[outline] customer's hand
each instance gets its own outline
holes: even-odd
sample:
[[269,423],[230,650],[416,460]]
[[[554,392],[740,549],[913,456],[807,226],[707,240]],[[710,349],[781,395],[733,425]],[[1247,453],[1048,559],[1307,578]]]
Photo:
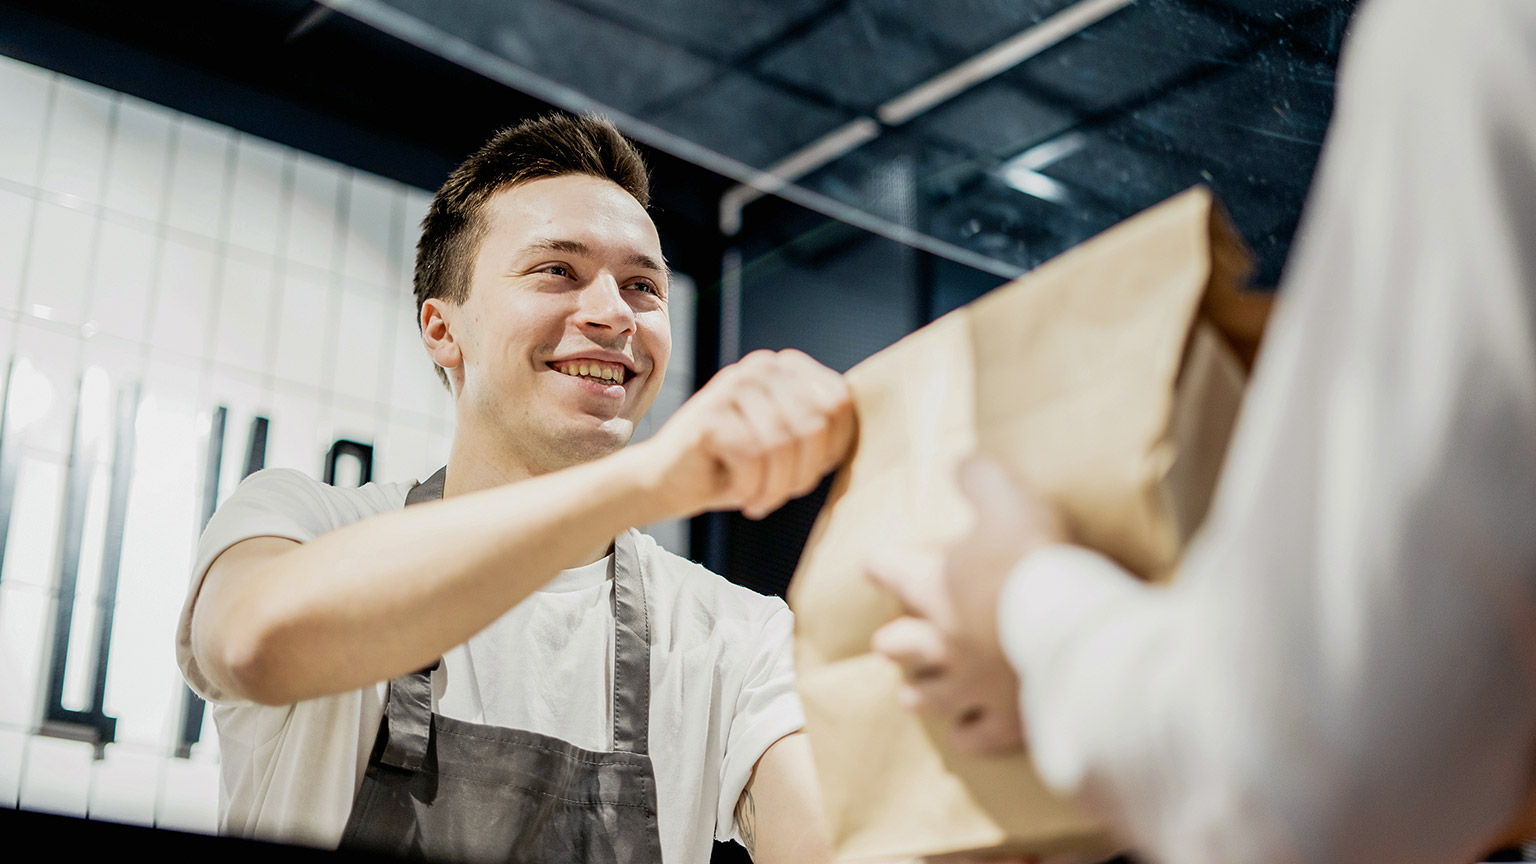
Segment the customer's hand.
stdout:
[[999,753],[1024,746],[1016,676],[1003,653],[998,636],[997,607],[1003,583],[1013,566],[1036,547],[1065,541],[1065,532],[1056,509],[1043,499],[1021,489],[1003,466],[989,459],[974,456],[961,465],[959,482],[977,518],[970,534],[938,553],[901,549],[869,565],[871,579],[900,598],[906,614],[875,632],[871,648],[900,665],[906,681],[899,698],[906,707],[947,721],[955,748],[966,752]]

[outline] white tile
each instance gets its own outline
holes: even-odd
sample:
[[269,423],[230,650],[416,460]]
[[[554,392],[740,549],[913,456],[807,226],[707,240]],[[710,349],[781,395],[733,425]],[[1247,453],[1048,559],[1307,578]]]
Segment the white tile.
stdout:
[[61,78],[55,96],[42,163],[40,186],[48,191],[74,196],[94,204],[100,198],[108,137],[112,120],[113,99],[109,91],[68,78]]
[[149,301],[159,247],[157,237],[147,231],[104,220],[100,226],[86,317],[96,331],[138,342],[145,340],[149,319]]
[[83,523],[80,555],[77,566],[76,587],[67,651],[64,687],[61,697],[63,706],[72,710],[89,710],[93,701],[94,637],[102,611],[100,568],[105,529],[104,518],[107,510],[109,473],[100,469],[92,479],[86,505],[87,513]]
[[390,352],[394,349],[392,307],[360,290],[344,290],[337,329],[335,369],[331,385],[335,392],[372,403],[384,398],[384,375],[391,365]]
[[216,293],[214,281],[214,257],[209,250],[168,240],[164,245],[153,302],[149,341],[159,349],[192,358],[204,358],[208,344],[210,324],[209,315]]
[[224,262],[224,267],[213,347],[213,357],[217,362],[260,374],[267,372],[274,275],[269,267],[229,257]]
[[172,634],[188,587],[195,540],[201,528],[201,472],[203,452],[200,446],[197,375],[174,365],[153,363],[146,377],[145,394],[138,413],[134,474],[125,521],[117,607],[105,700],[107,712],[119,718],[118,739],[137,746],[167,749],[175,737],[181,683],[174,659]]
[[324,419],[324,430],[327,436],[327,443],[337,440],[344,439],[371,446],[380,433],[382,424],[371,411],[334,402]]
[[339,289],[327,281],[307,274],[290,271],[285,275],[278,315],[275,320],[277,332],[274,372],[278,378],[319,388],[325,386],[333,361],[335,350],[335,294]]
[[[0,729],[22,730],[31,728],[37,722],[42,697],[40,675],[43,669],[46,636],[53,611],[52,594],[47,588],[11,580],[8,572],[0,582],[0,689],[8,695],[0,703]],[[4,806],[7,794],[15,796],[14,775],[7,790],[7,783],[0,778],[0,806]]]
[[161,828],[212,834],[217,832],[218,770],[216,765],[188,760],[172,760],[166,763],[157,808],[155,824]]
[[287,229],[286,255],[289,259],[314,267],[332,270],[339,264],[335,253],[338,236],[338,215],[337,208],[342,169],[334,163],[301,153],[297,155],[293,169],[293,180]]
[[2,568],[5,582],[31,586],[41,589],[51,589],[56,579],[57,549],[65,480],[65,466],[63,462],[25,457],[21,461]]
[[192,567],[192,552],[200,528],[202,448],[198,423],[198,375],[172,363],[154,363],[147,372],[135,430],[134,474],[123,529],[123,555],[118,573],[118,607],[114,623],[105,710],[118,718],[118,738],[123,744],[167,751],[175,737],[181,685],[172,640]]
[[27,736],[17,729],[0,726],[0,807],[14,808],[17,803],[22,765]]
[[291,151],[265,140],[241,134],[237,142],[237,160],[231,195],[229,225],[226,238],[232,245],[270,255],[277,255],[283,220],[282,207],[287,165],[291,158]]
[[26,313],[49,320],[73,324],[83,324],[85,302],[89,279],[94,236],[98,220],[82,211],[47,203],[39,203],[29,256],[25,286],[21,300]]
[[166,174],[171,166],[166,157],[176,116],[168,109],[128,96],[120,96],[117,121],[108,158],[104,205],[110,209],[147,220],[159,221],[166,185]]
[[350,196],[347,208],[347,229],[344,241],[343,273],[350,279],[365,283],[376,291],[387,283],[397,254],[392,247],[396,198],[394,183],[370,174],[355,171],[350,182]]
[[416,247],[421,235],[421,222],[428,212],[434,193],[413,188],[409,188],[405,191],[402,205],[399,209],[397,235],[400,239],[396,244],[398,282],[403,286],[406,293],[410,295],[415,262]]
[[33,199],[0,189],[0,309],[14,312],[17,308],[26,253],[30,240],[34,203]]
[[28,743],[24,757],[18,800],[21,809],[84,817],[87,810],[93,748],[89,743],[38,736],[33,736]]
[[57,76],[44,70],[0,55],[0,103],[6,107],[0,114],[0,177],[30,185],[36,184],[51,87]]
[[178,120],[168,221],[173,227],[208,237],[218,237],[227,175],[227,163],[232,133],[221,127],[182,114]]
[[388,423],[376,444],[375,451],[374,477],[380,481],[401,482],[411,479],[423,480],[445,463],[447,454],[436,451],[436,437],[424,426],[403,419],[395,419]]
[[328,430],[321,427],[321,407],[317,398],[288,388],[279,383],[272,396],[272,411],[268,434],[268,453],[267,466],[291,468],[318,478],[322,473],[325,452],[329,445]]
[[25,386],[14,386],[7,398],[15,397],[16,424],[12,428],[19,432],[24,429],[28,446],[62,456],[67,454],[73,431],[76,396],[80,380],[80,343],[78,338],[38,322],[23,320],[17,330],[16,359],[14,375],[27,382]]
[[[155,557],[156,573],[146,573],[143,547],[142,543],[135,551],[140,557],[120,571],[120,592],[114,621],[103,710],[118,720],[116,732],[118,741],[135,747],[168,750],[177,735],[182,681],[174,658],[173,643],[177,617],[186,593],[189,550],[185,545],[162,550]],[[153,591],[131,595],[122,589],[127,585],[142,587],[148,582]]]
[[154,797],[145,791],[155,788],[159,775],[162,770],[161,759],[151,752],[145,752],[119,743],[107,746],[103,759],[92,764],[92,779],[88,803],[88,817],[125,824],[154,825]]
[[412,306],[408,309],[397,308],[392,314],[395,326],[395,341],[392,360],[393,371],[386,385],[386,401],[392,410],[403,410],[426,416],[435,416],[441,408],[442,401],[437,394],[445,392],[436,373],[435,367],[422,342]]

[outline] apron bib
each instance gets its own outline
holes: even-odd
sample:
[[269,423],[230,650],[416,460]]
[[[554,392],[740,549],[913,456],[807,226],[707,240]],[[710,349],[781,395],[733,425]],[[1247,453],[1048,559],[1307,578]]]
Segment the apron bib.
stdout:
[[[589,751],[540,733],[461,721],[431,712],[431,667],[391,681],[377,739],[341,841],[341,847],[446,861],[534,864],[653,864],[661,861],[654,776],[648,753],[650,677],[649,621],[642,574],[632,531],[615,539],[613,590],[615,629],[612,705],[614,710],[612,752]],[[441,499],[447,469],[442,469],[407,494],[406,506]]]

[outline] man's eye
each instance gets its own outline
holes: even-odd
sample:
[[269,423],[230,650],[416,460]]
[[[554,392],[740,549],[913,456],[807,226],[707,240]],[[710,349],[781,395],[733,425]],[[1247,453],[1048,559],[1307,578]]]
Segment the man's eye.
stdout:
[[631,283],[628,287],[645,291],[654,295],[660,296],[660,292],[658,288],[652,284],[644,281]]
[[551,265],[544,268],[544,272],[552,275],[561,276],[570,276],[571,274],[570,269],[562,265]]

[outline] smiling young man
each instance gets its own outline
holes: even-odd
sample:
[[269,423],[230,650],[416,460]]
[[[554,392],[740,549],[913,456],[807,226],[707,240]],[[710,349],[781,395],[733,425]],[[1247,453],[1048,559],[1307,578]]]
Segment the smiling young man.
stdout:
[[456,430],[447,466],[427,481],[335,489],[288,469],[259,472],[242,484],[205,529],[177,638],[178,660],[192,688],[214,703],[221,748],[221,829],[229,833],[327,846],[349,846],[459,860],[704,862],[714,839],[740,838],[759,862],[823,860],[827,851],[790,660],[791,615],[781,602],[743,589],[658,547],[633,526],[720,508],[761,516],[811,487],[843,456],[852,435],[852,409],[840,376],[797,352],[758,352],[715,376],[648,441],[625,446],[661,386],[671,349],[667,301],[669,276],[647,208],[649,179],[634,148],[602,119],[550,116],[503,131],[449,177],[424,220],[414,280],[423,344],[455,398]]

